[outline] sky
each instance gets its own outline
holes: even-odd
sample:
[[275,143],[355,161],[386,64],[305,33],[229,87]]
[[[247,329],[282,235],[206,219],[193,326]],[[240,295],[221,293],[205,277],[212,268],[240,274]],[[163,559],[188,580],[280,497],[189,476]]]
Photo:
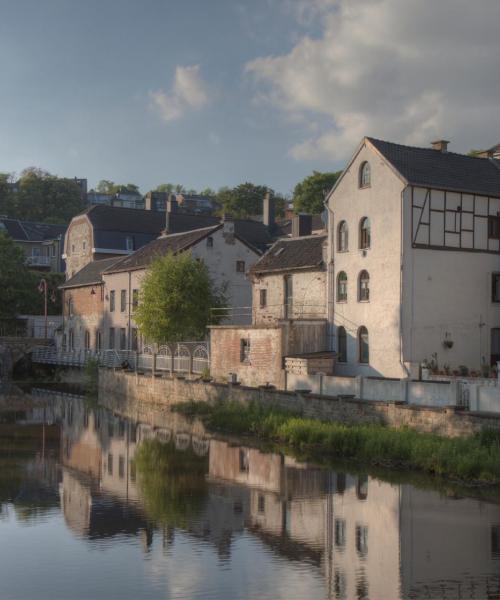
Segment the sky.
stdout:
[[60,176],[88,178],[90,188],[101,179],[138,184],[144,193],[164,182],[180,183],[189,188],[233,186],[246,181],[269,186],[283,194],[290,194],[296,183],[313,171],[340,170],[365,135],[402,143],[427,146],[436,137],[451,140],[449,150],[459,152],[488,147],[500,142],[500,0],[149,0],[0,0],[0,172],[19,172],[27,166],[38,166]]

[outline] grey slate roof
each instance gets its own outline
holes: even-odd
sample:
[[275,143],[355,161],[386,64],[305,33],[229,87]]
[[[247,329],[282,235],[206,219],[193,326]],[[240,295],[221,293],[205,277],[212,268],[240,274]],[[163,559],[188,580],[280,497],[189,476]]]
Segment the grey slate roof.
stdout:
[[2,230],[15,241],[38,242],[55,239],[61,236],[63,237],[67,228],[66,225],[42,223],[2,217],[0,219],[0,231]]
[[378,150],[409,183],[415,185],[489,196],[500,197],[500,160],[480,158],[449,152],[442,152],[429,148],[412,147],[393,143],[368,137],[366,139],[374,145]]
[[314,235],[294,238],[285,238],[277,241],[253,266],[249,271],[255,274],[261,273],[320,268],[323,261],[323,255],[322,248],[323,244],[326,239],[327,235]]
[[120,259],[108,267],[105,272],[116,272],[134,270],[145,268],[157,257],[165,255],[169,252],[176,253],[186,249],[222,227],[220,224],[216,226],[176,234],[172,234],[155,239],[132,254]]
[[58,287],[61,289],[84,286],[97,285],[102,282],[102,272],[121,259],[121,257],[114,257],[106,259],[98,260],[90,262],[79,271],[71,278]]

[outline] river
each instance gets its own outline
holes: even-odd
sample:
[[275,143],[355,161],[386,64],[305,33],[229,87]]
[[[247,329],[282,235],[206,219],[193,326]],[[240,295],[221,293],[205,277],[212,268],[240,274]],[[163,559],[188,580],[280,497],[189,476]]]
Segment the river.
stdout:
[[201,425],[164,412],[122,415],[108,409],[104,398],[99,405],[78,397],[34,388],[29,395],[4,393],[0,418],[0,599],[124,599],[155,598],[183,600],[301,599],[500,599],[500,502],[476,498],[440,484],[409,482],[408,478],[303,463],[278,451],[266,451],[247,440],[210,436]]

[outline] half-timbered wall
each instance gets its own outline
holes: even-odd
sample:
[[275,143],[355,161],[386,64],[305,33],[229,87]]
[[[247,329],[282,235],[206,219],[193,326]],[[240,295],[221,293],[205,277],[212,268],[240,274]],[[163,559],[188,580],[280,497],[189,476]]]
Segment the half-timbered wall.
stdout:
[[429,188],[411,187],[412,215],[412,243],[414,247],[432,247],[438,249],[457,249],[472,250],[484,252],[500,252],[500,239],[488,239],[488,216],[498,216],[500,212],[500,199],[483,196],[439,190]]

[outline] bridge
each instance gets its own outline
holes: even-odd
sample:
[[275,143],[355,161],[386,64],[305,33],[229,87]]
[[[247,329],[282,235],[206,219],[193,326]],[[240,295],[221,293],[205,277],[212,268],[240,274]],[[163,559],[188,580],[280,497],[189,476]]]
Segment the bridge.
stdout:
[[0,336],[0,378],[10,378],[16,365],[22,360],[29,357],[35,349],[42,347],[48,347],[53,346],[54,342],[49,338],[38,338],[15,336]]

